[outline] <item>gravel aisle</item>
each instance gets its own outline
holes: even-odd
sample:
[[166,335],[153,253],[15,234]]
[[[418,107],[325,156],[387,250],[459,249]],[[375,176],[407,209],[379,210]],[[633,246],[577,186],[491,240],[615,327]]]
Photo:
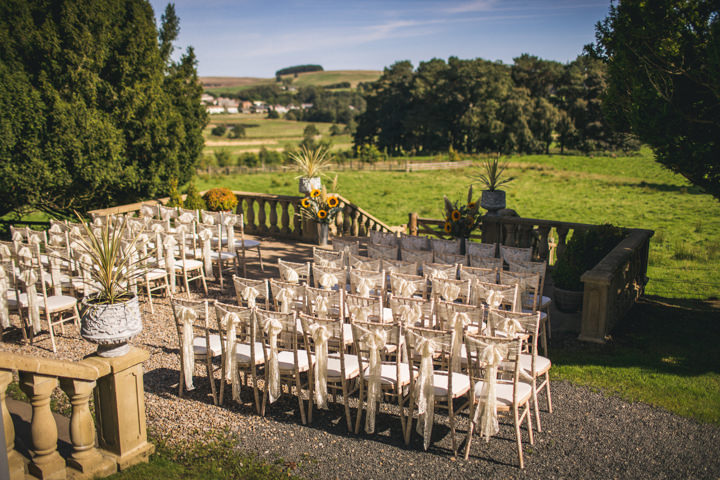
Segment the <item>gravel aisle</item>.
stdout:
[[[295,397],[285,396],[269,408],[265,419],[255,414],[251,389],[243,389],[243,405],[235,405],[230,399],[230,387],[226,388],[226,406],[213,407],[204,371],[197,367],[195,381],[199,389],[181,398],[177,394],[179,361],[176,331],[166,299],[156,299],[156,315],[151,315],[143,303],[145,331],[132,343],[151,352],[151,358],[144,366],[148,426],[151,431],[167,437],[169,442],[178,445],[203,438],[209,430],[221,431],[228,429],[238,435],[240,448],[271,460],[279,457],[298,466],[295,473],[305,477],[322,479],[381,478],[603,478],[720,478],[720,460],[716,453],[720,438],[720,428],[695,422],[643,404],[633,404],[563,382],[552,382],[554,413],[542,412],[543,432],[535,434],[535,445],[530,446],[524,429],[525,471],[518,470],[513,426],[505,420],[501,422],[501,433],[486,443],[477,436],[473,439],[470,461],[452,458],[450,431],[444,415],[437,414],[432,443],[428,451],[423,451],[421,439],[415,432],[410,447],[403,445],[399,418],[390,407],[383,405],[374,435],[351,435],[347,433],[342,405],[331,405],[329,412],[315,412],[312,425],[301,425]],[[80,339],[76,328],[70,327],[58,339],[59,353],[53,355],[47,334],[43,334],[33,346],[22,346],[16,335],[9,335],[1,349],[54,358],[78,359],[95,348]],[[458,420],[458,440],[463,450],[468,424],[467,416],[463,413]],[[232,298],[213,289],[210,296],[231,302]]]

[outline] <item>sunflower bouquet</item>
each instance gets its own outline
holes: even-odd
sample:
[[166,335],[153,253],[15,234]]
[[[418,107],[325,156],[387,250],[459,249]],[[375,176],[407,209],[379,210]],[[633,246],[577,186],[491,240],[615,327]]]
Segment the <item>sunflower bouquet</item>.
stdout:
[[480,202],[472,199],[473,190],[471,185],[468,192],[467,205],[458,205],[457,201],[453,203],[444,195],[445,215],[444,232],[457,238],[467,238],[475,228],[479,226],[481,220],[481,216],[479,212]]
[[301,209],[301,213],[304,218],[310,219],[320,223],[330,223],[335,217],[340,209],[340,202],[338,197],[334,194],[327,194],[325,187],[322,190],[314,189],[300,201]]

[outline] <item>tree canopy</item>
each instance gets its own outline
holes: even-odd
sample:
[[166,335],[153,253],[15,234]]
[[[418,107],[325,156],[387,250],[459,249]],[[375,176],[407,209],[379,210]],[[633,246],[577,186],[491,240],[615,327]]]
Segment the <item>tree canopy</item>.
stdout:
[[7,0],[0,3],[0,107],[0,121],[0,215],[31,209],[43,211],[58,217],[71,215],[73,209],[84,210],[133,201],[168,193],[170,178],[188,182],[203,146],[202,131],[208,116],[200,103],[202,88],[197,78],[195,54],[190,47],[177,62],[171,59],[172,45],[179,31],[179,22],[172,4],[168,5],[158,31],[152,8],[146,0],[79,0],[71,2],[56,0]]
[[556,133],[561,149],[570,148],[586,151],[623,147],[622,138],[609,129],[600,108],[600,97],[605,87],[605,68],[601,61],[583,55],[566,65],[525,54],[515,59],[512,66],[480,59],[462,60],[452,56],[447,61],[436,59],[420,63],[416,70],[409,61],[401,61],[385,69],[380,79],[373,83],[360,86],[366,101],[366,111],[359,116],[355,138],[356,147],[374,143],[391,154],[406,152],[432,153],[452,149],[459,152],[547,153]]
[[590,51],[606,62],[608,70],[608,86],[604,101],[604,107],[608,117],[616,127],[632,132],[654,149],[658,161],[720,199],[720,5],[717,1],[703,0],[659,0],[647,1],[629,0],[611,6],[608,17],[596,25],[596,44],[588,47]]

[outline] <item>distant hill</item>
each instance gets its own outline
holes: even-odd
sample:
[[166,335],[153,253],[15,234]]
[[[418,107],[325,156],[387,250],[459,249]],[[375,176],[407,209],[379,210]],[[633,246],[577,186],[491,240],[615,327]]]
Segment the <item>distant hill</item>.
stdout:
[[[293,79],[292,85],[297,87],[313,85],[318,86],[325,86],[349,82],[352,88],[356,88],[358,83],[376,81],[381,75],[383,71],[369,70],[339,70],[335,71],[323,71],[300,73],[296,77],[292,74],[281,77]],[[276,84],[275,78],[239,77],[199,77],[206,92],[220,95],[237,92],[252,87],[263,85]]]

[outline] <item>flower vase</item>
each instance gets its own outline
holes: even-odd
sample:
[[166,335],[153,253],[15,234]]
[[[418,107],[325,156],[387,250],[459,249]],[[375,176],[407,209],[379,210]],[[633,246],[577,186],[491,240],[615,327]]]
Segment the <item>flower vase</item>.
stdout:
[[319,246],[328,246],[328,241],[329,223],[317,223],[318,243]]

